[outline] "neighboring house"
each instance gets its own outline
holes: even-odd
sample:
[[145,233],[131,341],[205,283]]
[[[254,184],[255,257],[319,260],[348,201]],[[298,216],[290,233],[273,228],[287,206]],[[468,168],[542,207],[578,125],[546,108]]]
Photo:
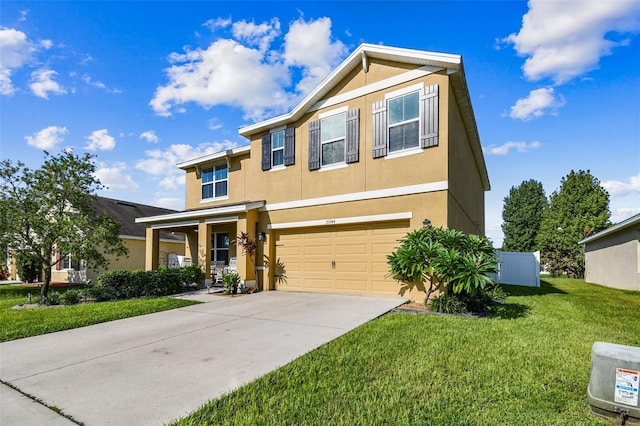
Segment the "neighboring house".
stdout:
[[[209,277],[211,262],[237,257],[237,268],[244,282],[269,290],[274,289],[380,295],[399,295],[400,285],[388,277],[387,257],[407,232],[422,226],[424,221],[469,233],[484,234],[484,192],[491,189],[460,56],[367,44],[361,45],[288,114],[240,128],[239,133],[250,141],[250,145],[193,159],[177,165],[186,172],[186,208],[185,212],[137,218],[137,222],[147,226],[147,269],[158,268],[160,248],[158,241],[160,231],[182,232],[187,236],[187,251]],[[245,231],[258,241],[257,259],[247,259],[230,241]]]
[[[96,214],[109,216],[120,223],[120,238],[129,251],[128,256],[112,257],[106,257],[109,261],[108,270],[143,270],[145,266],[145,241],[146,229],[145,225],[136,223],[135,219],[141,216],[167,214],[175,213],[177,211],[146,205],[101,197],[97,197],[93,204]],[[61,282],[84,283],[88,280],[95,282],[99,273],[105,269],[95,270],[91,268],[86,268],[82,260],[71,255],[60,257],[60,252],[55,255],[61,260],[52,269],[52,282]],[[182,256],[185,248],[184,235],[164,231],[160,236],[158,248],[162,266],[168,266],[168,260],[171,254]]]
[[626,290],[640,290],[640,213],[578,242],[584,245],[585,257],[585,281]]

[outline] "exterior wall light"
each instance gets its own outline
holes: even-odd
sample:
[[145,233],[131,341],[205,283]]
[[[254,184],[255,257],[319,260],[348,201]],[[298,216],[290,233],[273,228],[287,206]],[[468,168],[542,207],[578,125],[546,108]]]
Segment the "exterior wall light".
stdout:
[[259,241],[266,241],[266,233],[264,232],[258,232],[257,239]]
[[432,225],[430,220],[426,218],[422,221],[423,228],[430,228]]

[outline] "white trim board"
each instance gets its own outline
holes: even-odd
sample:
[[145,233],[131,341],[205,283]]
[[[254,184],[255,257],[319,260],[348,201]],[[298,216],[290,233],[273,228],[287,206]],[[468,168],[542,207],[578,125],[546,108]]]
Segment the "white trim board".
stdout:
[[403,212],[399,213],[383,214],[377,215],[361,216],[337,218],[331,218],[315,220],[283,223],[275,224],[268,224],[266,229],[271,230],[286,229],[307,227],[328,226],[350,224],[376,222],[399,220],[406,219],[411,219],[413,215],[412,212]]
[[242,204],[228,206],[214,207],[206,209],[187,211],[177,213],[173,213],[165,215],[153,216],[136,218],[134,223],[145,223],[167,221],[186,219],[199,218],[216,215],[239,213],[246,212],[253,209],[264,207],[264,201],[259,201]]
[[448,189],[448,181],[439,181],[430,183],[413,185],[379,190],[366,191],[346,194],[286,202],[266,204],[259,211],[274,211],[295,208],[316,206],[346,202],[367,200],[391,197],[395,196],[408,195],[440,191]]

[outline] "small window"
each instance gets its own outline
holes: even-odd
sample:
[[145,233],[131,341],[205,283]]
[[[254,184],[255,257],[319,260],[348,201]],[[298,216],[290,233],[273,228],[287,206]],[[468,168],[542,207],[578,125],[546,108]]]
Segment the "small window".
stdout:
[[85,264],[84,260],[81,260],[71,254],[67,254],[60,258],[60,269],[73,270],[82,270],[85,268]]
[[320,120],[321,163],[322,166],[326,166],[345,162],[345,153],[346,113],[341,113]]
[[211,261],[223,261],[225,265],[229,265],[229,246],[230,244],[229,233],[215,233],[212,237]]
[[272,166],[280,166],[284,165],[284,155],[285,135],[285,131],[283,130],[271,134],[272,160]]
[[221,197],[226,197],[228,194],[228,170],[226,165],[219,165],[211,168],[203,169],[201,177],[202,181],[202,200]]
[[417,147],[419,146],[419,92],[415,92],[388,100],[389,148],[389,152],[394,152]]

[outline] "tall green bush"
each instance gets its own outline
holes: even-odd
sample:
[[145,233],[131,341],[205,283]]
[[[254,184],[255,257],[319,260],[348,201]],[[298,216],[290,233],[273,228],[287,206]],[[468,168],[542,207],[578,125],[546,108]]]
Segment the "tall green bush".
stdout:
[[41,266],[39,258],[28,252],[18,252],[16,256],[16,264],[17,272],[21,280],[25,282],[33,282],[38,281],[40,276],[40,272]]
[[[134,271],[115,270],[105,272],[99,275],[97,283],[90,293],[99,300],[105,300],[126,299],[147,296],[162,296],[180,293],[185,289],[183,277],[184,272],[180,269],[168,269],[165,268],[153,271],[144,271],[140,270]],[[191,277],[195,276],[195,272],[191,271],[187,274]]]
[[467,235],[457,230],[429,227],[425,227],[408,233],[400,242],[400,246],[391,254],[387,256],[391,277],[400,282],[408,288],[416,285],[424,286],[427,296],[425,303],[435,291],[447,292],[451,291],[455,294],[466,294],[473,296],[481,292],[490,285],[496,284],[489,275],[497,272],[498,260],[490,240],[483,236],[473,235]]

